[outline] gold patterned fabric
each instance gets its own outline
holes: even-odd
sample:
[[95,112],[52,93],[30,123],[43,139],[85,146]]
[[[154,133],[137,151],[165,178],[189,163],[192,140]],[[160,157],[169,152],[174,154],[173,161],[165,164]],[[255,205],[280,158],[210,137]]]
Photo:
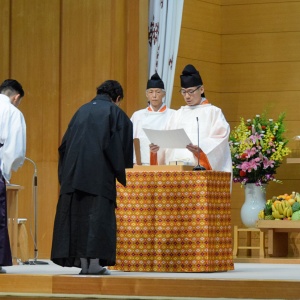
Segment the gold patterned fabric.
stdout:
[[118,195],[117,199],[118,207],[116,211],[117,217],[117,265],[111,269],[129,271],[185,272],[213,272],[234,270],[232,251],[231,217],[230,202],[230,173],[210,171],[197,172],[193,171],[153,171],[149,172],[127,171],[127,188],[117,183]]

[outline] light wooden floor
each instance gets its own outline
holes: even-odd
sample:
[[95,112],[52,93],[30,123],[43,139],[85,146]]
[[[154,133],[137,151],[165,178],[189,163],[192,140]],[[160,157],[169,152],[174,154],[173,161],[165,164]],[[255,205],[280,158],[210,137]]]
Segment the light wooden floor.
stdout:
[[274,263],[249,262],[245,263],[235,262],[235,270],[226,272],[202,273],[180,273],[132,272],[112,271],[112,276],[86,276],[78,275],[80,270],[76,268],[62,268],[48,261],[49,265],[19,265],[5,268],[8,274],[0,274],[0,299],[18,299],[23,298],[28,300],[33,299],[112,299],[209,299],[213,298],[224,299],[300,299],[300,264],[286,260],[279,260]]

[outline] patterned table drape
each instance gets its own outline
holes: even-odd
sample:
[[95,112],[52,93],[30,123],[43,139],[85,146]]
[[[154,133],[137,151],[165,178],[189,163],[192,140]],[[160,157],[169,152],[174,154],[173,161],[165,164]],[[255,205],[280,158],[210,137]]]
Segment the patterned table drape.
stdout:
[[149,172],[127,171],[127,188],[117,183],[118,196],[117,221],[118,230],[117,235],[117,265],[112,269],[128,271],[186,272],[210,272],[234,270],[232,251],[231,217],[230,204],[230,173],[210,171],[199,172],[191,171],[153,171]]

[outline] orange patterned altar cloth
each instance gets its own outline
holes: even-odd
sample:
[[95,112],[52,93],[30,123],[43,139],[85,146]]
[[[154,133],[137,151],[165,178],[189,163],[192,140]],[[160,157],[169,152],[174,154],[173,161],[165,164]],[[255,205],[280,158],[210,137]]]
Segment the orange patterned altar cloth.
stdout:
[[117,259],[116,266],[111,269],[130,271],[185,272],[213,272],[233,270],[232,241],[230,199],[230,173],[210,171],[151,171],[143,172],[142,171],[127,171],[127,188],[117,183],[118,195],[117,199],[118,207],[116,211],[117,215]]

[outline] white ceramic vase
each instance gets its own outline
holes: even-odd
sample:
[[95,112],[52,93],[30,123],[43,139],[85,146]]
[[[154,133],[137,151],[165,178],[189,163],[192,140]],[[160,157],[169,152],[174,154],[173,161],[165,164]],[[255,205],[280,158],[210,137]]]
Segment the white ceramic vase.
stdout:
[[266,185],[261,186],[257,186],[253,183],[249,183],[244,186],[245,192],[245,201],[241,209],[241,219],[243,224],[248,228],[255,227],[255,224],[258,219],[258,212],[265,208],[266,200]]

